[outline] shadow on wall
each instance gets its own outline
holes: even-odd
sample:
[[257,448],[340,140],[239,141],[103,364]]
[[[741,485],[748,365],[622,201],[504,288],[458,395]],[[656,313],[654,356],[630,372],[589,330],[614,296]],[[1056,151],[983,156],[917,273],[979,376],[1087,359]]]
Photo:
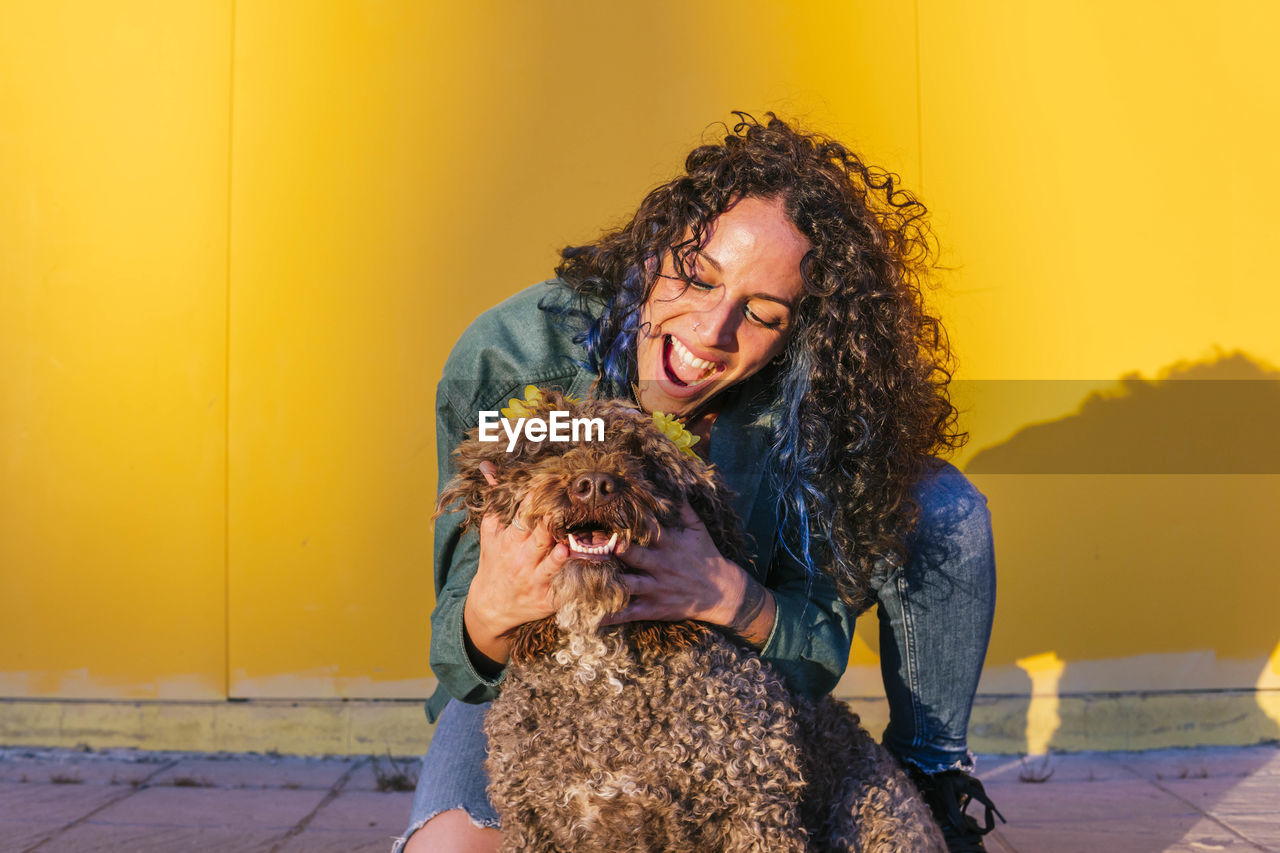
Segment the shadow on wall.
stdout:
[[[1174,364],[1153,381],[1126,375],[1112,391],[1088,393],[1074,415],[1026,427],[1000,444],[977,451],[964,470],[990,500],[999,558],[999,603],[987,668],[1015,666],[1027,675],[1022,688],[1039,695],[1027,717],[1043,717],[1039,726],[1029,725],[1029,747],[1046,748],[1053,744],[1051,718],[1035,708],[1072,693],[1280,687],[1280,625],[1275,614],[1280,584],[1280,550],[1273,534],[1280,488],[1280,372],[1236,351],[1206,362]],[[1280,713],[1273,693],[1258,696],[1256,728],[1266,737],[1280,737]],[[1001,396],[1029,392],[1010,382]]]
[[1204,363],[1178,363],[1166,369],[1159,380],[1145,380],[1134,374],[1123,377],[1115,391],[1089,394],[1075,414],[1057,421],[1028,426],[1000,444],[978,451],[964,469],[971,474],[1280,474],[1280,373],[1238,351]]

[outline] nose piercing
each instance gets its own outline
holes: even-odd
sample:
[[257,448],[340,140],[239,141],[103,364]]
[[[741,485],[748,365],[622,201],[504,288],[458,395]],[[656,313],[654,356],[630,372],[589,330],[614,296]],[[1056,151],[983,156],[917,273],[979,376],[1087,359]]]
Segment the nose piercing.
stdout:
[[700,321],[699,323],[695,323],[692,328],[692,331],[697,332],[701,325]]

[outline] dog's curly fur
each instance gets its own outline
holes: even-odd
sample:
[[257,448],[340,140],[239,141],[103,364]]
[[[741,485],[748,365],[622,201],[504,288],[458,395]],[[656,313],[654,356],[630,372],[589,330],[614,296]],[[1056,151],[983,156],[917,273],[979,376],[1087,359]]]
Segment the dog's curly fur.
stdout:
[[[814,702],[796,693],[744,642],[697,622],[599,624],[626,604],[622,565],[612,554],[592,559],[571,558],[552,583],[558,614],[516,630],[506,680],[487,717],[489,793],[502,819],[505,851],[810,851],[927,851],[947,849],[927,807],[894,760],[871,738],[848,707],[830,697]],[[505,442],[479,442],[475,430],[457,452],[458,474],[439,498],[440,512],[461,503],[472,525],[491,512],[508,524],[520,513],[524,526],[546,517],[556,538],[601,541],[613,531],[623,543],[652,544],[663,527],[677,527],[686,497],[725,556],[746,565],[748,554],[726,491],[703,461],[682,454],[642,411],[618,401],[574,401],[548,390],[537,410],[605,420],[605,441],[572,444],[523,440],[508,453]],[[480,466],[495,465],[498,484],[490,486]]]

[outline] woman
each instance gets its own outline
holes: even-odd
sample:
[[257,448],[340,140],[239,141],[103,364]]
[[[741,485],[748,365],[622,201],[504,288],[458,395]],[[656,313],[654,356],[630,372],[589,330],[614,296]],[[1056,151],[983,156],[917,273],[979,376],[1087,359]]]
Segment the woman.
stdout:
[[[834,140],[798,131],[775,117],[762,124],[741,113],[722,144],[701,146],[688,155],[685,174],[649,193],[628,225],[590,245],[564,249],[557,280],[525,290],[478,318],[455,345],[436,395],[441,483],[453,475],[449,455],[483,410],[497,409],[527,384],[559,386],[571,394],[630,396],[646,410],[681,415],[733,491],[758,551],[753,565],[740,567],[720,556],[701,525],[665,532],[656,547],[627,549],[631,602],[616,621],[697,619],[733,629],[749,639],[795,688],[816,696],[832,690],[846,666],[856,614],[877,599],[880,606],[882,664],[892,717],[883,742],[911,769],[955,849],[982,850],[980,829],[957,807],[982,794],[966,744],[967,721],[989,635],[994,601],[994,566],[985,501],[954,468],[931,457],[963,442],[947,392],[950,355],[942,326],[922,305],[931,247],[921,205]],[[501,681],[511,627],[552,614],[549,582],[569,554],[540,523],[529,530],[487,519],[477,535],[461,536],[459,514],[440,519],[436,532],[436,589],[431,663],[442,687],[427,705],[430,716],[442,715],[421,775],[407,850],[495,850],[501,835],[484,794],[482,716]]]

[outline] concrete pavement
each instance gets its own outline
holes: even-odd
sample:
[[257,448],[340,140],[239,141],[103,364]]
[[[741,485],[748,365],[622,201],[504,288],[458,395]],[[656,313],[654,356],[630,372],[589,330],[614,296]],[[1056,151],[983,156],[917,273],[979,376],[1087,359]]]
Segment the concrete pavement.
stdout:
[[[212,755],[114,750],[92,753],[64,750],[0,749],[0,851],[166,851],[191,849],[232,851],[387,851],[406,825],[413,791],[394,790],[394,770],[386,757],[303,758],[255,755]],[[417,775],[417,762],[407,762],[402,766],[409,787]]]
[[980,762],[979,773],[989,794],[1009,822],[991,835],[988,849],[1040,853],[1154,853],[1158,851],[1280,851],[1280,751],[1275,744],[1252,747],[1211,747],[1140,752],[1090,752],[1052,755],[1047,761],[990,755]]
[[[254,755],[216,755],[115,750],[91,752],[0,748],[0,851],[167,851],[193,849],[228,851],[386,851],[407,822],[412,791],[397,791],[396,769],[384,758],[306,758]],[[1045,761],[999,756],[981,756],[978,771],[991,797],[1009,821],[988,838],[990,850],[1029,853],[1260,850],[1280,851],[1280,748],[1271,746],[1185,749],[1131,753],[1101,752],[1052,755]],[[417,775],[416,762],[399,767],[408,781]]]

